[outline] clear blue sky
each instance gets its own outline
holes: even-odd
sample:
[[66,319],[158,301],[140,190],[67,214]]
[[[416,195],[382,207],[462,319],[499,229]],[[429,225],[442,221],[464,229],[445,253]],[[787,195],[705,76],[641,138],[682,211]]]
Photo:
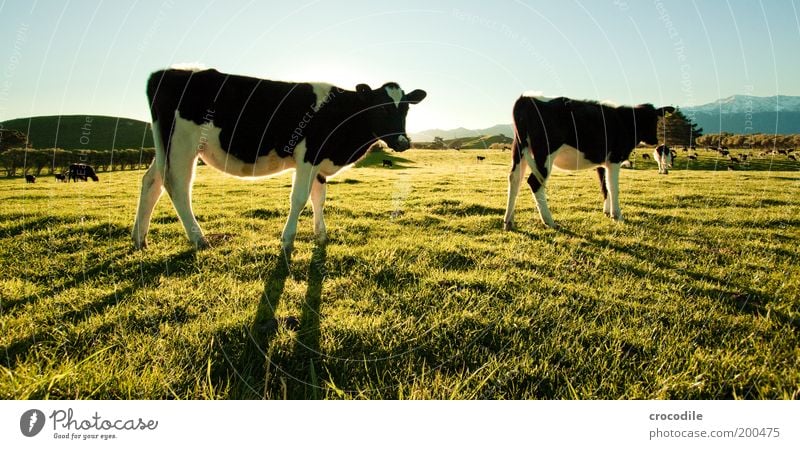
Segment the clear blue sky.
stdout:
[[174,0],[110,1],[0,0],[0,120],[35,115],[66,114],[105,114],[149,120],[144,88],[148,73],[174,63],[197,62],[224,71],[282,80],[327,81],[351,89],[361,81],[376,87],[387,81],[397,81],[407,90],[424,88],[429,97],[409,113],[408,130],[457,127],[480,128],[511,121],[511,103],[524,91],[610,101],[625,104],[648,102],[686,106],[706,103],[732,94],[773,95],[800,95],[800,5],[789,0],[759,1],[608,0],[604,1],[350,1],[194,1]]

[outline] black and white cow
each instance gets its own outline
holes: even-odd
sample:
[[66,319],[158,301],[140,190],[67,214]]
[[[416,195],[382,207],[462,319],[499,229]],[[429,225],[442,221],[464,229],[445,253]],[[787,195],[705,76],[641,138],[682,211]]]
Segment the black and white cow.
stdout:
[[654,149],[653,156],[658,165],[658,174],[668,174],[668,169],[672,168],[674,155],[669,147],[665,145],[659,145]]
[[80,163],[72,163],[69,167],[69,172],[67,177],[68,181],[72,181],[76,182],[79,180],[86,182],[89,177],[96,182],[100,180],[92,167],[86,164]]
[[549,100],[523,96],[516,101],[513,111],[515,138],[512,146],[513,164],[509,179],[508,201],[503,227],[509,231],[513,226],[514,207],[526,165],[533,170],[527,181],[533,193],[542,222],[549,227],[557,227],[548,208],[545,187],[553,166],[566,170],[576,170],[597,167],[604,199],[603,213],[621,222],[618,179],[621,163],[627,159],[638,143],[657,144],[657,120],[666,113],[675,111],[672,107],[656,108],[649,104],[632,107],[616,107],[594,102],[574,100],[562,97]]
[[198,156],[208,165],[231,175],[242,178],[261,178],[294,169],[290,212],[281,237],[283,250],[291,254],[299,216],[310,196],[314,214],[314,231],[319,242],[327,240],[323,212],[327,178],[360,159],[379,138],[398,152],[411,147],[404,128],[409,105],[419,103],[427,95],[422,89],[406,93],[394,82],[373,90],[365,84],[360,84],[352,92],[328,84],[280,82],[222,73],[215,70],[192,70],[170,69],[152,73],[147,84],[157,156],[144,176],[132,236],[135,247],[144,247],[153,209],[164,188],[170,197],[190,241],[198,248],[206,247],[208,243],[192,211],[191,192]]

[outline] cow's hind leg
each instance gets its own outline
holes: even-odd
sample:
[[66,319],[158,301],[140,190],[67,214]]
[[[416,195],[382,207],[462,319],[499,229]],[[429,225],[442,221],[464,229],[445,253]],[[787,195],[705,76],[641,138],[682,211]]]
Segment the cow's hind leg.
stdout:
[[619,183],[620,163],[608,163],[606,166],[606,187],[608,191],[608,197],[607,201],[610,205],[611,209],[610,213],[610,217],[616,221],[623,222],[619,200]]
[[311,201],[313,210],[314,224],[314,231],[318,243],[323,244],[327,242],[327,235],[323,212],[326,193],[326,178],[319,174],[318,173],[313,182],[311,189]]
[[141,191],[137,208],[137,212],[133,227],[132,238],[137,249],[147,247],[146,238],[148,232],[152,214],[154,208],[163,191],[163,182],[161,174],[159,170],[157,160],[154,159],[142,179]]
[[282,234],[281,240],[283,251],[287,256],[292,253],[294,246],[294,241],[297,229],[297,224],[299,216],[308,200],[316,172],[315,167],[309,163],[302,162],[298,164],[295,172],[290,201],[290,212]]
[[507,207],[504,219],[504,230],[510,230],[513,228],[513,224],[516,200],[518,195],[521,184],[521,181],[525,173],[525,162],[521,160],[520,154],[515,152],[513,159],[513,166],[508,178],[508,190]]
[[164,186],[184,227],[187,236],[197,249],[207,248],[209,245],[195,216],[191,205],[192,185],[194,180],[197,158],[197,152],[190,141],[185,141],[174,136],[166,168],[163,175],[164,179]]
[[554,221],[548,207],[546,193],[546,182],[552,167],[552,162],[550,157],[534,159],[529,152],[524,152],[525,159],[532,171],[527,180],[533,194],[542,222],[547,226],[553,228],[558,228],[558,226]]
[[611,203],[610,198],[608,193],[608,189],[606,181],[606,172],[605,167],[597,167],[597,171],[599,179],[604,202],[603,203],[603,211],[606,216],[611,216]]

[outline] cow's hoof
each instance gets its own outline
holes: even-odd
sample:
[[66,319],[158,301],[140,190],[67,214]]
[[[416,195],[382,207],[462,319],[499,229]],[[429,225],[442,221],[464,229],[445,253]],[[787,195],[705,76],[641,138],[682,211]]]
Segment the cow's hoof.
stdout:
[[327,234],[323,233],[316,236],[316,241],[318,245],[325,245],[328,243],[328,239]]
[[204,237],[199,238],[195,243],[195,249],[198,250],[203,250],[208,249],[212,246],[211,245],[208,240]]
[[134,240],[134,249],[137,250],[143,250],[147,248],[147,246],[148,246],[146,241],[139,242]]
[[281,247],[284,257],[288,260],[290,260],[292,255],[294,251],[294,244],[292,243],[282,243]]
[[624,222],[622,215],[618,211],[618,213],[612,215],[611,217],[615,222],[620,223]]
[[509,231],[513,230],[513,222],[509,221],[505,222],[504,221],[503,230],[505,231]]
[[549,223],[544,223],[544,226],[550,229],[557,230],[561,229],[561,225],[554,221]]

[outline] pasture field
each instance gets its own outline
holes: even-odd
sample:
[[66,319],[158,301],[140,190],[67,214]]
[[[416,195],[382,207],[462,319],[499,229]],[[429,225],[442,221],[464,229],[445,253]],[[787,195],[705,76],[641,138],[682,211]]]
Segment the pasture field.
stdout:
[[[59,184],[45,175],[31,185],[20,179],[0,180],[0,398],[52,398],[343,398],[700,399],[745,398],[800,399],[800,165],[769,158],[730,171],[710,153],[690,162],[682,153],[668,176],[657,176],[654,162],[636,159],[636,169],[621,174],[622,225],[603,217],[595,171],[553,174],[549,186],[550,207],[561,231],[542,227],[529,192],[520,193],[515,231],[502,232],[510,153],[497,151],[413,151],[370,155],[364,162],[330,181],[325,213],[331,243],[319,247],[313,240],[310,205],[301,217],[293,262],[286,266],[278,241],[289,208],[290,174],[255,182],[241,181],[200,166],[194,190],[195,213],[207,234],[220,233],[213,249],[193,252],[167,196],[158,203],[146,251],[134,251],[129,237],[143,171],[100,173],[100,183]],[[380,167],[383,157],[395,161],[392,169]]]

